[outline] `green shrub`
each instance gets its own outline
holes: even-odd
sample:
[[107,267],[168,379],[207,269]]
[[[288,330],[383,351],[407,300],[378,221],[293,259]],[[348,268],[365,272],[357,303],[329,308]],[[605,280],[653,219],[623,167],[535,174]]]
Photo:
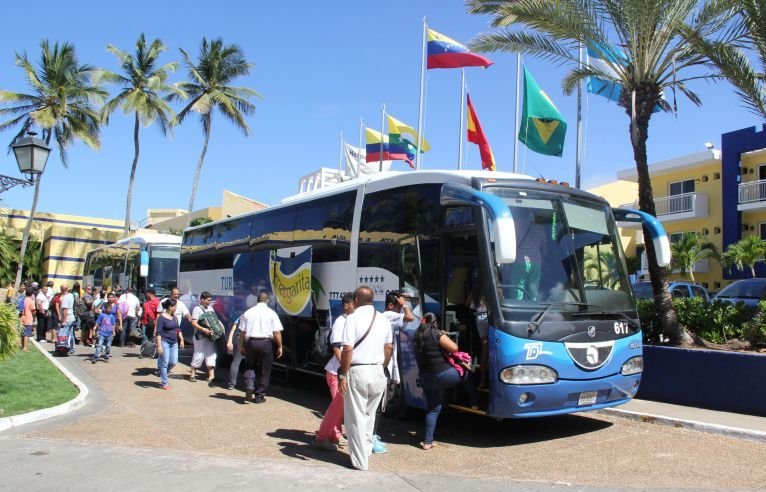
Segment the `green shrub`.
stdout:
[[742,325],[742,337],[750,343],[751,347],[766,345],[766,301],[761,301],[758,305],[757,311],[754,317]]
[[[714,343],[722,343],[732,338],[743,338],[743,327],[748,321],[753,319],[756,313],[756,308],[747,306],[741,302],[734,304],[717,301],[709,304],[700,298],[677,298],[672,301],[680,324],[688,330],[699,337]],[[659,343],[662,339],[659,324],[655,319],[653,300],[649,299],[637,299],[637,309],[646,343]],[[766,312],[761,326],[766,327]]]
[[19,316],[16,306],[6,303],[0,303],[0,362],[7,360],[13,357],[19,347]]

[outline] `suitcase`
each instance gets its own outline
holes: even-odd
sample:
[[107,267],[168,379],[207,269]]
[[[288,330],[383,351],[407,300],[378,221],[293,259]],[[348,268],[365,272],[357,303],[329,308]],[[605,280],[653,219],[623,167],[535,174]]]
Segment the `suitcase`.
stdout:
[[140,351],[141,355],[146,358],[157,358],[157,351],[156,342],[146,341],[141,344]]

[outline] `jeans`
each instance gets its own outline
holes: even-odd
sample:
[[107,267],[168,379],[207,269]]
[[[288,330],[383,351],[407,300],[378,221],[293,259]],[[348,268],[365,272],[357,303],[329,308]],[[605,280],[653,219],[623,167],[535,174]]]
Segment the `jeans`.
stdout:
[[142,343],[146,342],[154,338],[155,325],[155,321],[150,321],[146,324],[141,325],[141,331]]
[[94,358],[97,358],[101,356],[103,349],[103,355],[106,356],[110,353],[110,349],[114,335],[114,334],[107,335],[99,334],[98,338],[98,342],[94,354]]
[[120,346],[124,346],[129,339],[130,332],[137,326],[138,317],[131,317],[129,316],[123,319],[123,328],[120,334]]
[[161,381],[163,386],[168,385],[168,371],[172,369],[178,362],[178,342],[169,342],[163,339],[161,342],[162,346],[162,354],[158,355],[158,364],[160,371]]
[[455,368],[450,368],[438,373],[422,373],[420,376],[420,382],[425,394],[427,402],[427,413],[425,417],[424,443],[429,444],[433,443],[435,429],[438,418],[442,408],[442,404],[445,390],[463,385],[468,392],[472,403],[477,402],[477,394],[473,381],[472,374],[466,371],[462,377],[459,374]]

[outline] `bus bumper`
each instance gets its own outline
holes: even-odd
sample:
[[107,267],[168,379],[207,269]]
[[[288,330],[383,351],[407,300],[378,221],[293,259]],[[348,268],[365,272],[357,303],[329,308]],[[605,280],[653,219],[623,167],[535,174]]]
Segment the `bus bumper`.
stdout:
[[[626,376],[618,374],[595,380],[560,380],[553,384],[541,385],[508,385],[498,380],[493,381],[487,415],[496,418],[515,418],[540,417],[601,409],[619,405],[629,402],[637,392],[641,378],[641,374]],[[595,402],[591,402],[592,392],[596,393]]]

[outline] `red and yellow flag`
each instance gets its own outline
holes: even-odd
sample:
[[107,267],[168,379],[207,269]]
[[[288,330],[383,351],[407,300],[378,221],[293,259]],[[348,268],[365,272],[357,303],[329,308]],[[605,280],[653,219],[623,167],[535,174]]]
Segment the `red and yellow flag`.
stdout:
[[467,123],[467,137],[468,141],[478,145],[481,157],[482,168],[494,171],[496,170],[495,160],[489,143],[483,131],[471,102],[470,95],[467,95],[468,120]]

